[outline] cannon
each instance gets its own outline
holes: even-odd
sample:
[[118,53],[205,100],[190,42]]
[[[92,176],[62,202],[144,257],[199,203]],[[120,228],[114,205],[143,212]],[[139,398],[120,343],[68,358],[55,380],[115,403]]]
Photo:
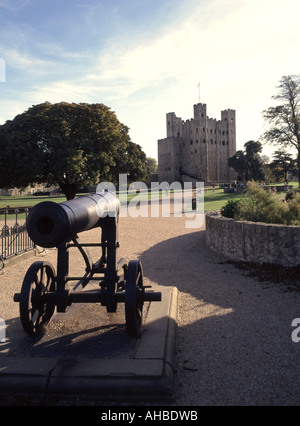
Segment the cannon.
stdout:
[[[33,336],[42,333],[56,311],[65,313],[73,303],[100,303],[110,313],[116,312],[118,303],[125,303],[125,314],[126,330],[129,335],[138,338],[141,334],[144,302],[150,302],[161,301],[161,292],[145,291],[147,287],[143,285],[143,269],[140,261],[132,260],[127,263],[126,259],[117,259],[117,251],[119,247],[118,234],[120,203],[116,195],[107,191],[99,193],[86,195],[61,203],[56,203],[49,201],[39,203],[30,210],[26,224],[29,236],[36,245],[46,248],[57,248],[57,273],[49,262],[43,261],[34,262],[29,268],[24,278],[20,293],[14,294],[14,301],[19,303],[20,317],[23,328],[28,334]],[[84,259],[85,269],[84,275],[77,277],[69,275],[69,266],[70,248],[77,248]],[[94,228],[100,228],[99,243],[81,243],[78,234]],[[88,247],[99,247],[99,259],[94,263],[88,251]],[[99,281],[99,289],[81,291],[92,281]]]

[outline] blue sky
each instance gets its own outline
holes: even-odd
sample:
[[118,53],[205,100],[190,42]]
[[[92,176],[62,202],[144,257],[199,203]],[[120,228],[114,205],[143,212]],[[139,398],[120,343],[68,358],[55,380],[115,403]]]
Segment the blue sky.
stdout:
[[[44,102],[99,102],[111,107],[121,121],[129,127],[131,139],[142,146],[147,155],[157,159],[157,140],[166,137],[166,112],[174,112],[184,120],[193,117],[193,105],[199,102],[199,92],[197,86],[200,81],[200,101],[207,104],[209,117],[220,119],[221,110],[231,108],[237,110],[237,149],[241,149],[246,141],[258,139],[265,129],[261,111],[275,103],[271,98],[276,93],[279,80],[283,75],[300,74],[300,58],[299,51],[300,29],[298,22],[300,14],[300,0],[71,0],[0,0],[0,124],[27,110],[30,106]],[[264,154],[271,155],[270,149],[264,149]]]

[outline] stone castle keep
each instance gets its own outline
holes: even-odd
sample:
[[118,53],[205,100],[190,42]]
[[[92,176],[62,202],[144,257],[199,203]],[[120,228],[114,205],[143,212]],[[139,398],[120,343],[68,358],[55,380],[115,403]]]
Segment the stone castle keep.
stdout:
[[236,153],[236,117],[235,110],[229,109],[221,112],[221,120],[212,119],[207,116],[207,105],[200,103],[194,106],[194,118],[184,121],[174,113],[167,113],[166,117],[167,127],[167,138],[158,140],[158,164],[159,182],[165,181],[169,183],[175,182],[200,181],[209,183],[220,182],[228,182],[236,178],[235,172],[228,165],[227,160]]

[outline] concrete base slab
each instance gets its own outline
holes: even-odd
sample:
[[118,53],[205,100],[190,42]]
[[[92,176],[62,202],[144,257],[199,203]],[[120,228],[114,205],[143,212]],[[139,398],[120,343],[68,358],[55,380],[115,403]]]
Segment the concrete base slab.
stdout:
[[156,291],[162,291],[162,301],[157,303],[150,303],[141,337],[136,343],[136,349],[134,353],[126,358],[73,358],[38,356],[28,357],[28,353],[18,350],[0,355],[0,393],[23,394],[42,397],[53,396],[60,398],[76,398],[110,400],[158,401],[163,400],[172,400],[174,396],[174,358],[176,339],[178,292],[177,287],[158,287]]

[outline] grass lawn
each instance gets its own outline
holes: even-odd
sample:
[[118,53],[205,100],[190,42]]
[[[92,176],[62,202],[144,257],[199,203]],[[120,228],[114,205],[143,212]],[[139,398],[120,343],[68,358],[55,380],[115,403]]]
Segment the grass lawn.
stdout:
[[[226,204],[229,199],[241,198],[245,195],[241,194],[231,193],[226,193],[221,189],[217,189],[213,192],[211,189],[205,192],[205,212],[219,210]],[[298,182],[289,182],[289,185],[293,186],[294,189],[298,188]],[[282,186],[284,183],[270,183],[269,186]],[[286,193],[285,192],[281,192],[276,195],[281,198],[285,197]]]
[[[64,201],[67,199],[62,195],[57,196],[47,196],[43,197],[27,196],[0,196],[0,210],[8,206],[13,208],[22,207],[31,207],[40,202],[45,201],[51,201],[59,203]],[[206,188],[204,200],[205,200],[205,212],[220,210],[227,202],[230,199],[243,197],[243,194],[229,193],[224,193],[223,189],[216,188],[214,192],[211,188]],[[140,199],[144,199],[146,200],[150,198],[150,194],[144,193],[140,193]],[[126,193],[120,193],[120,199],[121,203],[126,202]],[[134,197],[136,197],[136,193],[128,193],[127,196],[127,202]],[[152,198],[158,198],[159,194],[158,191],[151,193]],[[295,188],[299,187],[297,182],[291,182],[290,184]],[[269,185],[277,185],[273,183]]]
[[229,193],[224,193],[224,189],[215,189],[215,191],[211,190],[209,190],[205,192],[204,201],[204,211],[207,212],[218,210],[220,210],[227,202],[230,199],[240,198],[243,197],[243,194]]

